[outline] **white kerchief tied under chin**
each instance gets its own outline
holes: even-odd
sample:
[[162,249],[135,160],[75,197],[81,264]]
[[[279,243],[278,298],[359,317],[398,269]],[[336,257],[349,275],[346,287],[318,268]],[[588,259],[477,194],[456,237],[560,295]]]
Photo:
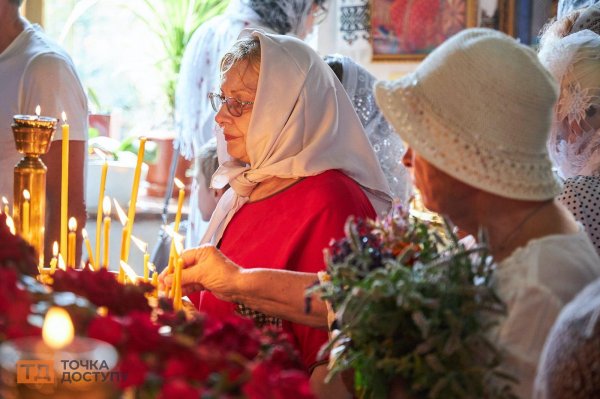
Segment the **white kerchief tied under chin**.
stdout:
[[231,187],[219,201],[202,242],[217,244],[235,213],[247,202],[252,191],[261,182],[272,178],[291,179],[314,176],[329,170],[339,170],[354,180],[363,189],[376,211],[388,211],[391,201],[388,184],[352,104],[341,84],[317,53],[300,40],[288,36],[270,35],[260,31],[242,32],[259,38],[261,45],[261,61],[259,78],[253,111],[245,138],[246,149],[249,165],[232,159],[225,151],[227,146],[221,129],[216,130],[218,153],[221,165],[211,180],[213,189],[225,188],[228,182]]
[[226,161],[216,171],[211,181],[211,188],[220,189],[226,187],[228,183],[231,186],[224,194],[219,202],[221,206],[216,207],[201,243],[209,243],[217,245],[223,234],[226,227],[234,215],[249,199],[251,193],[259,181],[253,181],[248,178],[246,172],[250,170],[249,166],[237,161]]

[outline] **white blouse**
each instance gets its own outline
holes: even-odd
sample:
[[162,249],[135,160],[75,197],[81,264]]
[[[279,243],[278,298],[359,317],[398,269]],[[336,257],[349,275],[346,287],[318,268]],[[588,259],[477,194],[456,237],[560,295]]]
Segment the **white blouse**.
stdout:
[[600,259],[593,245],[582,227],[578,233],[565,235],[551,235],[529,241],[526,246],[518,248],[510,256],[499,263],[495,277],[497,293],[507,306],[507,316],[503,318],[492,333],[492,338],[504,352],[503,371],[508,372],[519,380],[519,384],[515,386],[515,393],[522,399],[531,399],[537,366],[546,338],[562,307],[566,304],[588,284],[600,276]]

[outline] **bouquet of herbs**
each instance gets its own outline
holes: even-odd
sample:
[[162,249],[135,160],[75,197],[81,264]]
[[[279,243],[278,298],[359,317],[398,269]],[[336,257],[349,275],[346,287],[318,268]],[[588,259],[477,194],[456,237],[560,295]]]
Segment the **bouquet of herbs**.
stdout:
[[510,378],[496,370],[501,360],[499,352],[485,335],[493,325],[494,316],[504,314],[505,308],[491,287],[492,265],[484,244],[467,250],[458,240],[448,225],[443,235],[434,227],[398,210],[382,220],[348,220],[344,238],[334,242],[326,254],[327,272],[320,285],[312,288],[309,292],[319,294],[333,306],[340,332],[324,350],[331,351],[331,375],[347,370],[354,370],[354,388],[360,397],[387,398],[392,387],[400,385],[407,396],[421,398],[513,398],[508,382]]

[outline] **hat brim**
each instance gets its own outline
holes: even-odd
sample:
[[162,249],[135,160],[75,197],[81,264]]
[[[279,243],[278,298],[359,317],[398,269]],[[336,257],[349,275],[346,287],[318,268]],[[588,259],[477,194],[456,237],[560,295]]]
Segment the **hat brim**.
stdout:
[[511,199],[536,201],[552,199],[562,191],[561,182],[552,170],[552,165],[547,153],[537,154],[522,154],[506,151],[488,142],[482,137],[458,132],[458,128],[438,116],[420,91],[417,76],[413,73],[395,81],[380,81],[375,84],[374,90],[376,100],[382,112],[403,140],[422,157],[437,168],[462,182],[487,192]]

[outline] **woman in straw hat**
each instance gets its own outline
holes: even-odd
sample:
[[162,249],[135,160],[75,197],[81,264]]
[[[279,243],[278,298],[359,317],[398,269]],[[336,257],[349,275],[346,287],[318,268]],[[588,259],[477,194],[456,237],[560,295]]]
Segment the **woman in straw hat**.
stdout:
[[[341,385],[323,384],[327,363],[317,358],[319,350],[329,337],[325,328],[327,311],[324,304],[316,301],[314,312],[304,313],[304,290],[317,280],[317,272],[324,269],[323,250],[333,238],[342,237],[344,224],[349,216],[374,217],[377,211],[389,210],[391,199],[387,182],[352,105],[341,84],[318,54],[299,39],[256,31],[245,31],[251,36],[240,39],[221,61],[221,92],[209,94],[216,113],[215,120],[222,130],[216,136],[221,149],[226,148],[229,159],[222,164],[212,178],[212,186],[216,189],[231,185],[218,202],[202,242],[219,246],[206,246],[189,250],[182,255],[186,266],[181,278],[184,291],[201,288],[200,310],[219,318],[237,314],[251,317],[258,323],[280,326],[292,336],[318,396],[339,398]],[[170,276],[162,279],[168,286],[173,282]]]
[[508,313],[493,332],[493,339],[505,352],[504,369],[520,380],[515,389],[520,398],[530,398],[537,364],[547,334],[563,305],[570,301],[587,283],[600,275],[600,259],[585,232],[568,211],[554,199],[562,187],[553,174],[546,143],[557,90],[553,79],[540,63],[532,50],[500,32],[486,29],[468,29],[454,36],[428,56],[415,72],[397,81],[376,83],[376,98],[380,107],[409,147],[404,159],[405,165],[412,167],[416,187],[421,191],[424,204],[431,210],[446,215],[461,229],[475,236],[480,228],[486,230],[490,251],[498,263],[496,275],[497,291],[507,306]]

